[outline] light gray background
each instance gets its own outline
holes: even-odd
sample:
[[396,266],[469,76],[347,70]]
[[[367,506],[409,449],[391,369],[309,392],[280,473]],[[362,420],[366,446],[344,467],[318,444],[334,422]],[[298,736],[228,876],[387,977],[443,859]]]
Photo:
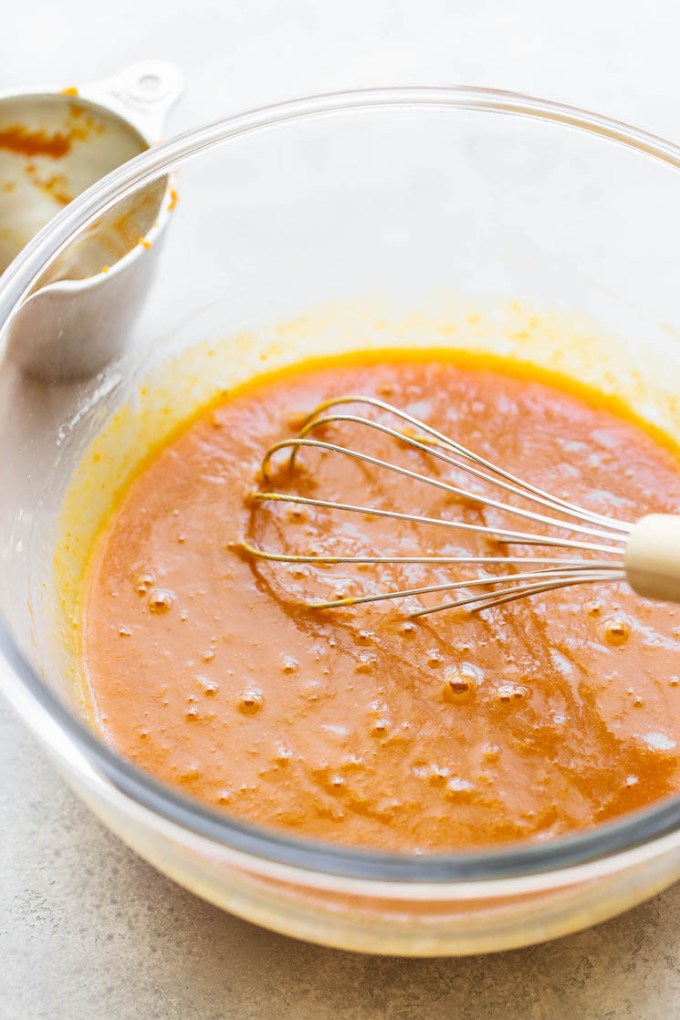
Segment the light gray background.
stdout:
[[[548,945],[497,956],[457,960],[414,961],[364,957],[316,948],[266,933],[213,909],[158,875],[102,828],[61,783],[21,725],[0,705],[0,1020],[270,1020],[441,1020],[448,1019],[671,1020],[680,1015],[680,886],[607,925]],[[426,0],[122,0],[102,6],[81,0],[15,1],[4,6],[0,36],[0,88],[53,82],[65,85],[109,74],[135,60],[159,56],[183,66],[189,82],[186,97],[172,118],[173,132],[258,104],[318,91],[392,83],[468,83],[516,89],[596,109],[677,139],[680,135],[680,4],[674,0]]]

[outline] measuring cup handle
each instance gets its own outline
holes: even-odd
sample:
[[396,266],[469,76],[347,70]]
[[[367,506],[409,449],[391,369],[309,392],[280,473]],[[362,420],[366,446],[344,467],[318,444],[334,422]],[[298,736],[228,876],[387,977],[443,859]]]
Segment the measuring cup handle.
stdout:
[[109,78],[88,83],[78,88],[78,94],[84,98],[99,104],[122,116],[136,128],[148,143],[152,144],[160,140],[168,113],[184,91],[184,76],[176,66],[165,61],[149,60],[134,65]]

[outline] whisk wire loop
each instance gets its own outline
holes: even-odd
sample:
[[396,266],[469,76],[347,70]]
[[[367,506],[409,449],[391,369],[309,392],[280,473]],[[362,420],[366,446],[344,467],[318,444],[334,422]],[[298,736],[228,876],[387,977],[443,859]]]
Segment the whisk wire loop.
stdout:
[[332,407],[355,403],[362,403],[393,415],[409,424],[446,448],[450,449],[502,479],[519,487],[522,491],[533,495],[538,501],[555,508],[559,507],[579,519],[585,518],[628,535],[631,529],[630,524],[579,506],[545,491],[518,477],[448,437],[431,426],[400,409],[378,398],[354,394],[332,398],[319,404],[305,419],[300,430],[300,437],[304,438],[317,419]]
[[[336,453],[382,468],[444,491],[463,499],[469,500],[543,524],[555,527],[568,527],[571,531],[621,543],[621,536],[604,531],[554,518],[523,508],[512,506],[479,493],[472,493],[442,480],[433,478],[353,449],[319,440],[311,440],[302,436],[277,442],[266,452],[261,471],[264,478],[268,481],[271,458],[282,449],[291,449],[291,465],[294,465],[294,455],[302,447],[315,448]],[[335,419],[321,419],[317,424],[328,424],[333,421],[352,422],[372,428],[405,443],[412,448],[418,449],[452,466],[505,489],[525,498],[537,499],[526,495],[517,487],[492,478],[409,437],[372,420],[353,416],[339,416]]]

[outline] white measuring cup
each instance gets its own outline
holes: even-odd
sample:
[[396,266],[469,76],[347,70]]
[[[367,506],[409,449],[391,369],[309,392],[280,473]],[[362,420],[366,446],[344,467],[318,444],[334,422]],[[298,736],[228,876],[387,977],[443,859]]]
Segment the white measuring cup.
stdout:
[[[160,140],[167,115],[183,91],[183,76],[175,66],[161,61],[143,61],[110,78],[71,88],[0,93],[0,271],[61,208],[104,175]],[[124,345],[126,332],[142,304],[175,197],[168,177],[156,182],[95,223],[51,267],[8,324],[5,336],[6,355],[33,376],[68,379],[94,374],[119,353]]]

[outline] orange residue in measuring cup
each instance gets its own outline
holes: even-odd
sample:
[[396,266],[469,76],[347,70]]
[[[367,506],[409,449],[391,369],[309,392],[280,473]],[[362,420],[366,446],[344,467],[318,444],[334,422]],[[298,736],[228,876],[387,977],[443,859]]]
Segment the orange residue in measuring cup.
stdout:
[[0,148],[27,156],[45,156],[55,159],[63,158],[71,149],[73,138],[71,134],[58,132],[52,134],[42,131],[31,131],[19,124],[15,124],[0,128]]
[[31,163],[25,166],[25,172],[31,179],[33,185],[48,195],[56,202],[61,205],[66,205],[72,201],[74,196],[70,192],[69,187],[69,183],[65,175],[58,173],[54,173],[45,178],[40,177],[35,164]]

